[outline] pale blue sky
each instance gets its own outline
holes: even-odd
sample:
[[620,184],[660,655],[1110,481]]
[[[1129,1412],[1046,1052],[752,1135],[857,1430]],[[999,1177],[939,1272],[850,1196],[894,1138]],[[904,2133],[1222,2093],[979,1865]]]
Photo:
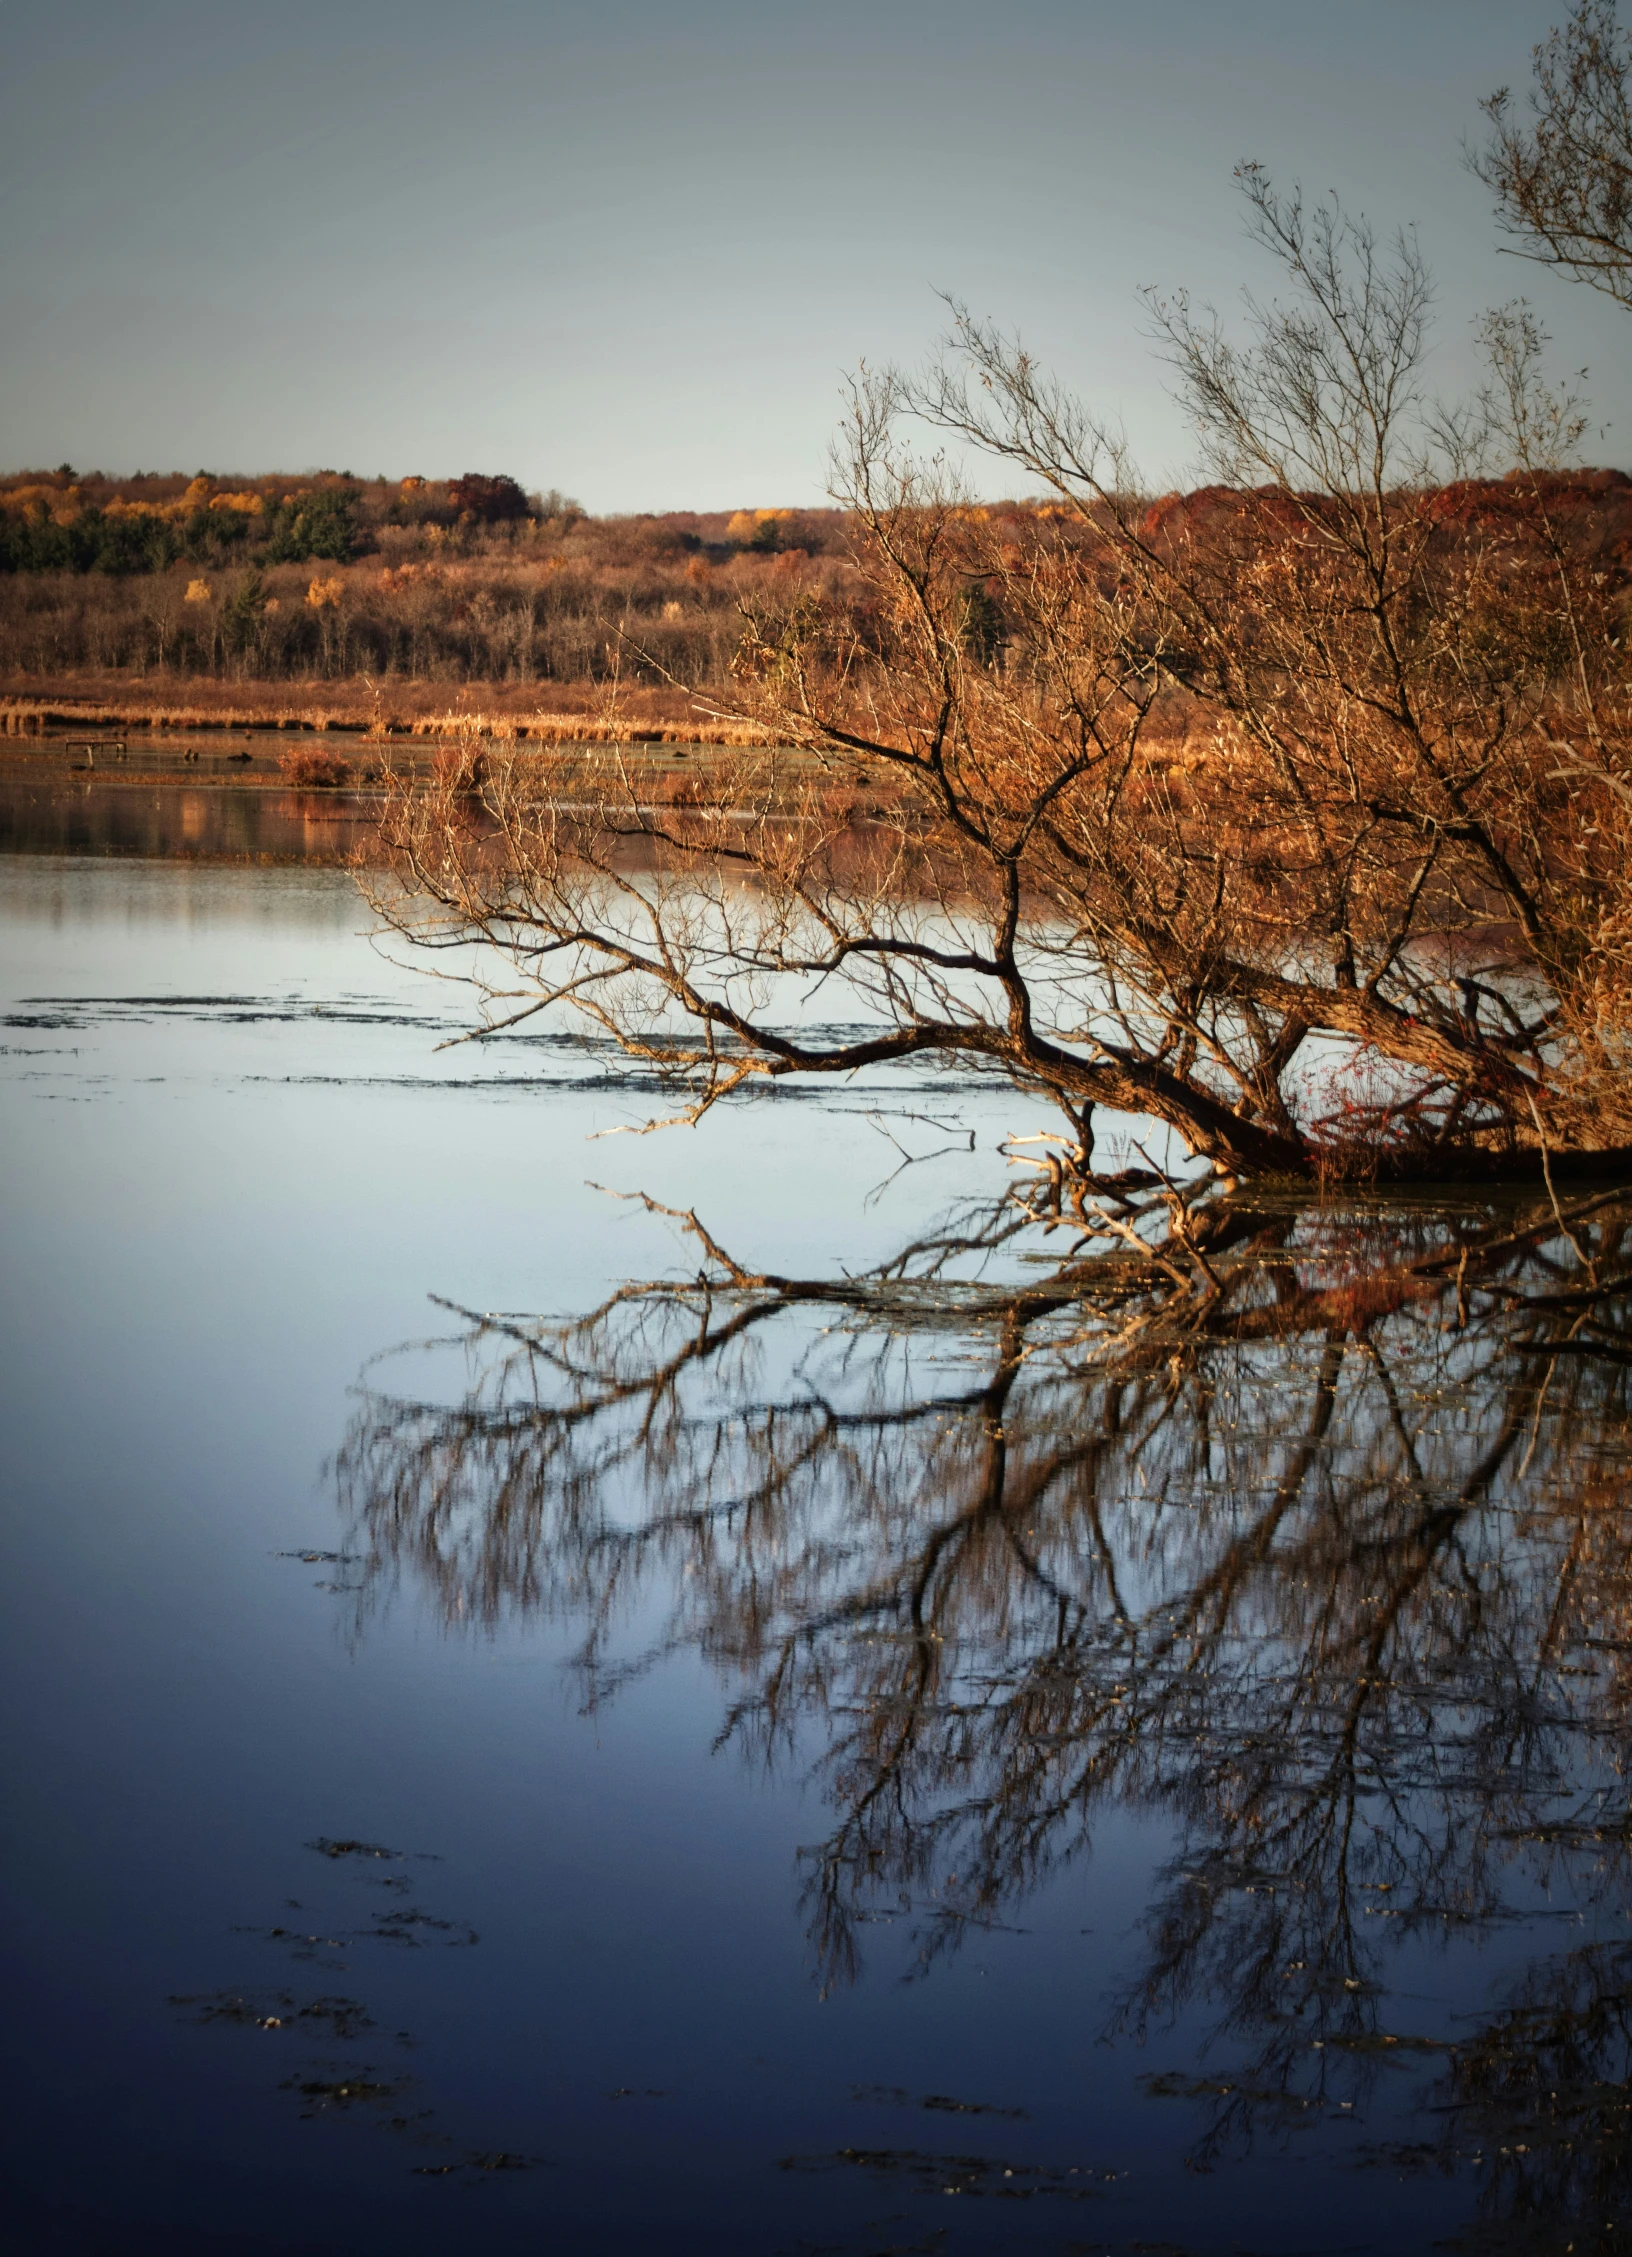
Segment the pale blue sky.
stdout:
[[1469,325],[1481,306],[1525,290],[1556,335],[1561,362],[1590,365],[1600,462],[1632,459],[1630,317],[1551,276],[1498,256],[1486,197],[1459,160],[1484,91],[1528,78],[1528,51],[1563,0],[1142,0],[1009,0],[1000,8],[953,0],[702,1],[556,0],[283,0],[276,6],[190,0],[0,0],[0,465],[253,470],[331,465],[370,475],[497,470],[571,491],[596,511],[819,500],[841,373],[859,360],[918,359],[941,329],[940,288],[1011,325],[1101,410],[1121,416],[1154,483],[1185,476],[1187,442],[1141,330],[1139,285],[1183,286],[1224,303],[1267,273],[1243,238],[1230,172],[1245,157],[1312,191],[1333,188],[1384,228],[1414,220],[1441,287],[1438,373],[1447,385],[1467,374]]

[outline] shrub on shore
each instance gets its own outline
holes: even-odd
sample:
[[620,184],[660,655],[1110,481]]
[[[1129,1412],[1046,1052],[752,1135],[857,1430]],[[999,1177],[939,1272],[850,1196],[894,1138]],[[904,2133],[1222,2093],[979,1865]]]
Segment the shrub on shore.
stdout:
[[341,789],[352,779],[352,764],[341,756],[313,749],[296,747],[285,751],[279,757],[279,771],[288,783],[301,789]]

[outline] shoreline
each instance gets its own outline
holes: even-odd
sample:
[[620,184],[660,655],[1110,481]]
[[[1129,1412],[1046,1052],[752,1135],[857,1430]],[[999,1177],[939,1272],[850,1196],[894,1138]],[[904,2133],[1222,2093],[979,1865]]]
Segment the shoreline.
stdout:
[[470,685],[449,695],[448,686],[423,683],[382,685],[356,680],[330,683],[220,683],[22,684],[0,691],[0,741],[43,748],[54,736],[107,729],[143,734],[337,734],[377,741],[478,736],[500,742],[752,746],[773,741],[752,723],[715,716],[678,692],[637,689],[604,694],[593,685]]

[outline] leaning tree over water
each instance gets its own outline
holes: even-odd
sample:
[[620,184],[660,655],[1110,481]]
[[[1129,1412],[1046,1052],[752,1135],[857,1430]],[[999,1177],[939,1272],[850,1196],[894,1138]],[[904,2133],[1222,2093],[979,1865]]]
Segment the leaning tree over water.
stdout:
[[[503,967],[488,998],[493,1026],[554,1008],[577,1011],[672,1080],[688,1119],[736,1088],[932,1055],[997,1073],[1056,1106],[1062,1125],[1047,1165],[1068,1196],[1094,1187],[1096,1113],[1153,1118],[1224,1180],[1512,1166],[1632,1144],[1625,1033],[1632,994],[1632,821],[1624,480],[1566,474],[1582,414],[1539,376],[1544,338],[1523,306],[1487,320],[1488,382],[1455,410],[1431,399],[1423,377],[1431,285],[1410,238],[1387,244],[1328,202],[1310,207],[1247,167],[1241,178],[1256,241],[1278,261],[1284,296],[1249,308],[1240,336],[1179,297],[1150,307],[1213,480],[1197,493],[1151,504],[1114,439],[997,329],[958,312],[948,353],[926,377],[864,376],[855,384],[836,482],[855,529],[856,592],[745,617],[737,710],[763,727],[766,748],[695,764],[681,781],[610,750],[553,761],[490,752],[479,783],[450,763],[435,789],[402,779],[383,818],[393,874],[374,894],[385,919],[425,948],[490,943]],[[943,454],[909,443],[916,427],[1042,496],[1024,509],[980,506]]]

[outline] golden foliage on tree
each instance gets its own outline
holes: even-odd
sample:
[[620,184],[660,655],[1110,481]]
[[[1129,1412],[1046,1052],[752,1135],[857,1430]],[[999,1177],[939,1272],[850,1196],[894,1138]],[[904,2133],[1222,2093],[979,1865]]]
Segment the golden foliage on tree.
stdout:
[[753,510],[739,510],[732,515],[725,529],[728,541],[740,546],[768,548],[776,546],[783,530],[793,522],[796,513],[789,509],[762,508]]

